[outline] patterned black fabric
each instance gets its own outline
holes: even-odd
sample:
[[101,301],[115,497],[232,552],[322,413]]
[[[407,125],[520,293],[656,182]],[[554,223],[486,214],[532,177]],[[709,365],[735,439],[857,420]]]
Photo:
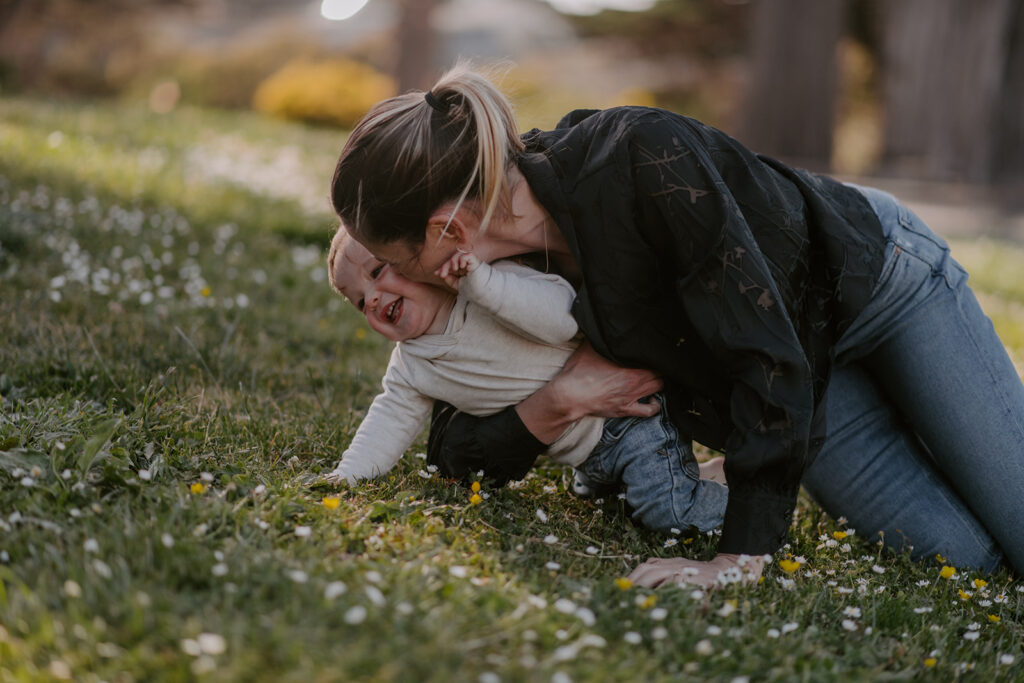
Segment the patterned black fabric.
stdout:
[[[774,552],[786,536],[802,473],[822,445],[825,433],[823,398],[830,371],[834,343],[869,299],[880,270],[885,244],[880,224],[861,193],[831,179],[794,169],[752,152],[727,135],[698,121],[659,109],[627,107],[601,111],[579,111],[569,114],[553,132],[531,131],[523,136],[527,150],[517,161],[532,190],[557,223],[583,274],[573,313],[595,350],[623,366],[651,368],[665,376],[669,408],[681,434],[725,452],[730,494],[719,552]],[[511,451],[519,446],[508,441],[498,447]]]

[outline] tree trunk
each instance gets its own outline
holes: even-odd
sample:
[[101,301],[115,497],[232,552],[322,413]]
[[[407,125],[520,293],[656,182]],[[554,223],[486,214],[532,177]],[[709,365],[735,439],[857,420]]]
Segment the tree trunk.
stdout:
[[744,143],[759,152],[778,157],[791,164],[821,170],[828,169],[832,151],[838,74],[837,45],[843,29],[845,0],[761,0],[755,4],[752,19],[750,80],[741,114],[740,135]]
[[[994,160],[995,180],[1019,187],[1024,183],[1024,2],[1017,2],[1010,24],[1011,28],[1003,83],[998,98],[997,130]],[[1018,195],[1018,201],[1024,203],[1024,196]]]
[[424,90],[429,88],[434,80],[433,75],[435,40],[435,32],[431,23],[431,16],[439,0],[397,0],[399,15],[396,43],[397,61],[394,75],[400,92],[416,89]]
[[894,0],[880,4],[883,18],[882,67],[884,82],[882,89],[885,122],[883,163],[887,171],[938,180],[989,181],[993,174],[997,122],[1013,9],[1021,0]]

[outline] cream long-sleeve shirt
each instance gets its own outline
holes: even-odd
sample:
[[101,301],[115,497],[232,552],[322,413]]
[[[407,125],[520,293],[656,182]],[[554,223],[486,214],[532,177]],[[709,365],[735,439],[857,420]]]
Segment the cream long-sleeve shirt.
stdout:
[[[461,280],[459,292],[444,333],[399,342],[394,349],[382,383],[384,391],[375,398],[347,450],[331,475],[352,482],[381,475],[393,468],[421,430],[436,398],[449,402],[462,412],[480,416],[492,414],[523,400],[553,378],[579,344],[577,324],[569,312],[576,293],[566,280],[506,260],[490,265],[484,263]],[[556,461],[576,466],[585,460],[600,438],[604,419],[588,416],[571,425],[545,452]]]

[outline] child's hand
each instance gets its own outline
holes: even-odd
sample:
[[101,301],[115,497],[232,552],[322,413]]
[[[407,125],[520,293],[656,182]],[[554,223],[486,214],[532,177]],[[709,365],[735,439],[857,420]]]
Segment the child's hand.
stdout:
[[457,252],[435,272],[447,285],[453,289],[458,290],[460,278],[464,277],[478,268],[481,262],[473,253],[469,253]]

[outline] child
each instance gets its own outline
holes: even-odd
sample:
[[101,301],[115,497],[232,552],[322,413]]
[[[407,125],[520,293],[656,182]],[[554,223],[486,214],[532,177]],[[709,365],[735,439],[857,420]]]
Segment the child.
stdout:
[[[418,433],[438,398],[471,415],[489,415],[528,397],[558,372],[578,345],[577,324],[569,312],[576,293],[565,279],[504,260],[489,266],[469,253],[457,253],[439,272],[458,293],[403,278],[349,236],[342,226],[333,239],[328,259],[329,277],[334,288],[358,308],[374,331],[397,343],[382,382],[384,391],[375,398],[349,447],[328,480],[352,482],[381,475],[393,467]],[[660,414],[649,418],[583,418],[566,430],[545,452],[555,461],[576,467],[575,491],[587,496],[591,486],[612,487],[622,484],[636,520],[653,529],[664,530],[694,526],[704,532],[722,524],[728,489],[717,481],[703,478],[688,443],[681,444],[663,406]],[[720,458],[704,465],[722,480]]]

